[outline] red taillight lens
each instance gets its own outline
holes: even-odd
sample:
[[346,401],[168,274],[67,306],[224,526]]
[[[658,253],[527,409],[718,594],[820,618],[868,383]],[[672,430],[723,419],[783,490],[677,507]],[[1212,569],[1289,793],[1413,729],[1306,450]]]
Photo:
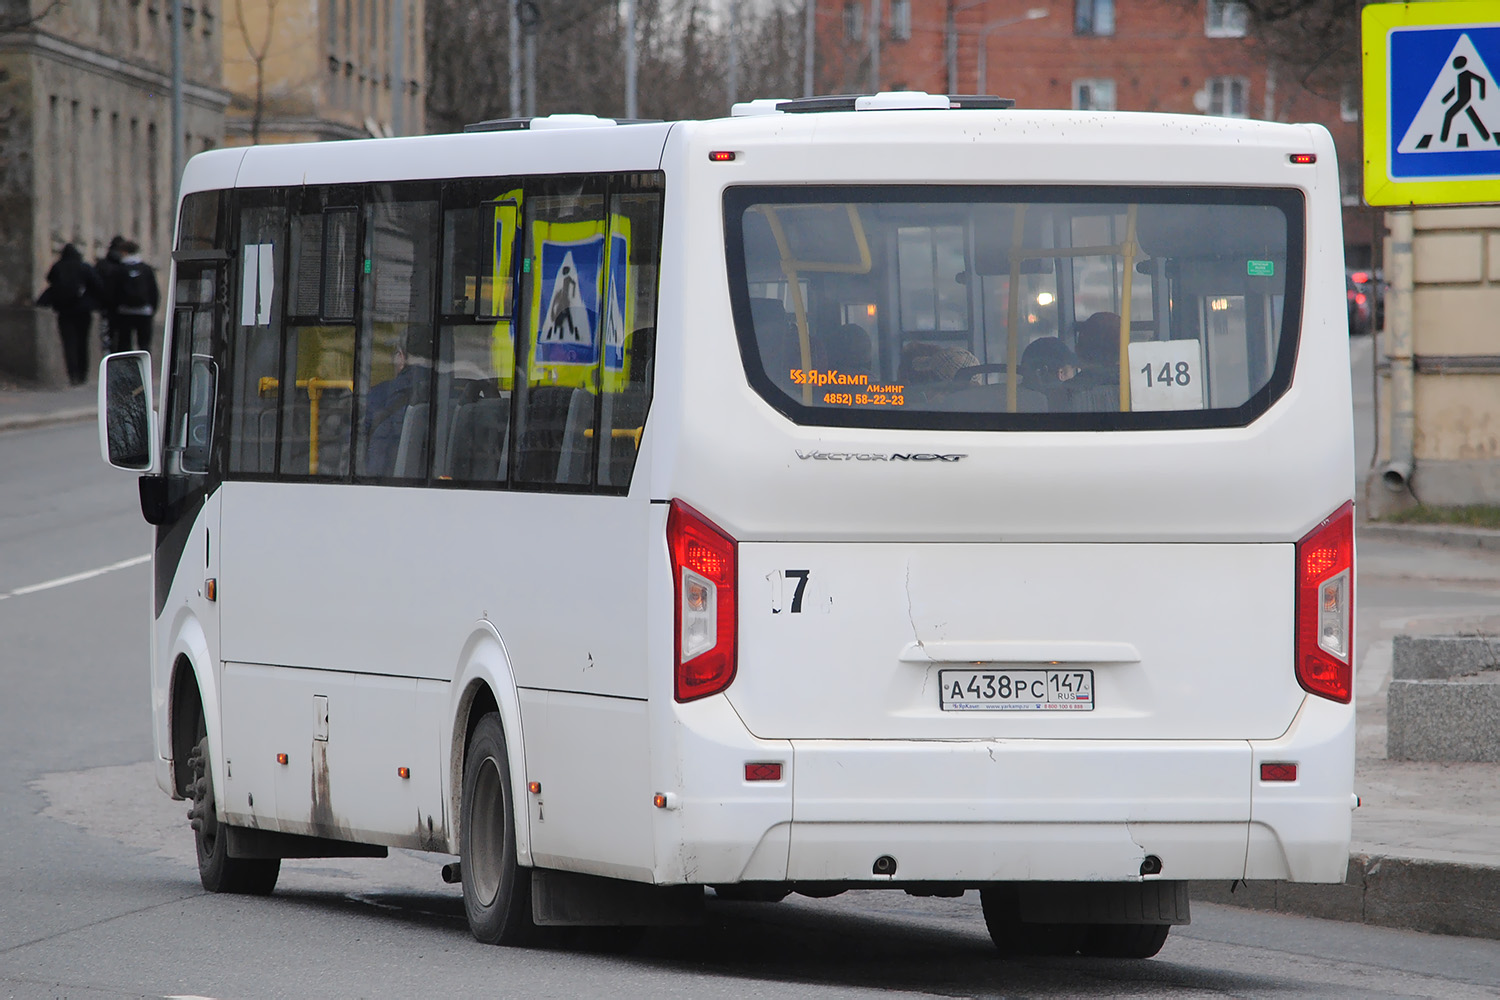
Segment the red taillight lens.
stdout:
[[1296,640],[1295,649],[1297,680],[1310,693],[1348,704],[1352,695],[1353,581],[1353,501],[1344,504],[1297,544]]
[[675,612],[675,696],[678,701],[687,701],[718,693],[732,683],[736,668],[736,544],[733,539],[684,502],[672,500],[667,521],[667,539],[676,589]]

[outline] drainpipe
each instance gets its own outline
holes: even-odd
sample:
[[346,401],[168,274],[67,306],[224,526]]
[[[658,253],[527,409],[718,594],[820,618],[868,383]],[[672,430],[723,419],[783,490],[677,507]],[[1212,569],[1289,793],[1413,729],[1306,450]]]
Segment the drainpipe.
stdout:
[[1387,293],[1386,314],[1386,352],[1390,365],[1390,457],[1382,472],[1382,482],[1392,493],[1409,493],[1414,461],[1414,428],[1413,292],[1414,272],[1412,245],[1414,228],[1412,212],[1408,210],[1391,212],[1391,254],[1387,262],[1391,280]]

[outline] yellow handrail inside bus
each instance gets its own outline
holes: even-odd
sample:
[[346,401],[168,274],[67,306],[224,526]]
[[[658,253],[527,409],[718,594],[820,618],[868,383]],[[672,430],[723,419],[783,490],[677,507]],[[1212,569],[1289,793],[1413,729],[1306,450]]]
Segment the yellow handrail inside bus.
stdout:
[[1008,291],[1009,307],[1007,339],[1008,343],[1006,384],[1007,388],[1007,411],[1013,413],[1017,411],[1018,389],[1018,350],[1020,307],[1020,269],[1025,217],[1028,205],[1018,204],[1015,213]]
[[[805,261],[796,259],[793,255],[776,207],[765,205],[756,207],[766,218],[777,244],[782,271],[788,282],[797,326],[802,370],[809,373],[812,367],[807,313],[800,286],[800,272],[858,274],[869,274],[872,264],[872,257],[863,224],[854,205],[850,203],[845,205],[859,258],[858,262]],[[803,382],[803,405],[811,405],[813,388],[812,379]]]
[[[319,456],[319,441],[320,397],[324,391],[334,389],[353,390],[353,383],[352,379],[332,379],[313,377],[294,381],[295,387],[307,389],[309,400],[309,420],[310,424],[309,445],[309,476],[318,474]],[[271,376],[260,377],[258,385],[259,396],[264,397],[279,389],[279,379]]]
[[[642,425],[634,428],[614,428],[610,430],[610,438],[615,439],[628,439],[632,440],[638,452],[640,446],[640,442],[644,429]],[[583,435],[591,440],[594,436],[594,428],[586,428]]]
[[1122,278],[1122,302],[1120,311],[1119,356],[1118,360],[1120,412],[1130,411],[1130,383],[1127,359],[1130,336],[1133,279],[1135,258],[1138,250],[1136,239],[1138,205],[1133,203],[1127,206],[1126,237],[1120,251],[1124,266]]

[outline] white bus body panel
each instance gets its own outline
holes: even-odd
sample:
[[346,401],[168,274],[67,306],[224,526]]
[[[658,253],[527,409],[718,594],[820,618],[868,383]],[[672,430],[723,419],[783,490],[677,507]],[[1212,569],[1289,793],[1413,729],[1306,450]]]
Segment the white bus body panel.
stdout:
[[[1353,708],[1305,695],[1292,673],[1294,543],[1348,499],[1355,478],[1337,172],[1332,143],[1322,128],[1151,116],[1122,121],[1081,113],[1010,113],[972,128],[954,128],[942,115],[890,114],[789,116],[679,125],[663,158],[668,175],[651,495],[682,498],[739,541],[739,672],[721,700],[735,715],[695,703],[672,707],[673,766],[655,766],[657,778],[683,794],[682,810],[665,818],[691,865],[662,856],[657,880],[822,879],[878,881],[870,867],[880,853],[898,858],[898,879],[1135,879],[1146,854],[1162,857],[1164,878],[1281,878],[1338,882],[1347,866],[1353,759]],[[1243,428],[1146,432],[953,432],[798,426],[773,410],[747,385],[730,315],[721,200],[727,185],[807,182],[1291,186],[1307,192],[1305,286],[1294,382],[1266,413]],[[1079,713],[942,712],[934,673],[963,662],[1086,662],[1096,649],[1140,654],[1093,665],[1100,707]],[[782,788],[750,790],[741,766],[791,742]],[[803,615],[771,614],[787,569],[811,570]],[[1283,788],[1256,780],[1260,760],[1302,760],[1301,780]],[[889,462],[891,453],[964,456],[953,461]],[[738,826],[745,832],[729,851],[717,831]],[[1316,152],[1317,166],[1292,166],[1292,152]],[[712,149],[735,150],[733,163],[708,163]],[[784,877],[765,859],[787,848]],[[669,624],[656,648],[672,650]]]
[[[225,728],[256,761],[274,762],[278,752],[313,761],[314,770],[277,781],[276,811],[284,830],[407,846],[430,836],[456,845],[456,828],[437,802],[451,785],[449,688],[462,668],[462,650],[477,621],[494,623],[522,694],[521,733],[509,734],[528,779],[543,783],[542,799],[516,790],[532,811],[531,850],[563,867],[642,879],[652,870],[645,699],[647,670],[641,638],[644,609],[638,569],[647,560],[646,502],[622,498],[323,484],[230,482],[223,485],[226,530],[222,550],[223,657],[247,680],[265,677],[265,696],[259,700],[247,689],[225,699]],[[394,746],[364,747],[363,733],[379,737],[405,713],[414,733],[432,743],[404,748],[405,764]],[[328,698],[329,738],[324,749],[312,744],[313,698]],[[316,794],[318,753],[326,753],[332,814]],[[634,802],[611,823],[598,823],[579,813]],[[266,825],[270,815],[258,810],[230,819]],[[410,766],[411,778],[398,779],[395,767]]]

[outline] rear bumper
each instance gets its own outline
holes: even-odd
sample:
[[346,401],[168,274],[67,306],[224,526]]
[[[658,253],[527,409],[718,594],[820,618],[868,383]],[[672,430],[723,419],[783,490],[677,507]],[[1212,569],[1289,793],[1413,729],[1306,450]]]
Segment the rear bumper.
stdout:
[[[658,882],[812,881],[848,883],[1137,880],[1149,855],[1160,860],[1161,879],[1285,879],[1316,882],[1342,882],[1348,861],[1353,781],[1353,708],[1309,697],[1285,735],[1273,741],[1087,741],[1081,740],[759,741],[737,726],[733,739],[723,739],[724,724],[736,719],[727,706],[677,706],[682,715],[678,807],[659,814]],[[782,760],[783,780],[773,783],[744,782],[744,763],[755,760]],[[1258,780],[1261,762],[1298,762],[1298,781],[1270,783]],[[874,862],[884,855],[896,860],[894,876],[874,874]]]

